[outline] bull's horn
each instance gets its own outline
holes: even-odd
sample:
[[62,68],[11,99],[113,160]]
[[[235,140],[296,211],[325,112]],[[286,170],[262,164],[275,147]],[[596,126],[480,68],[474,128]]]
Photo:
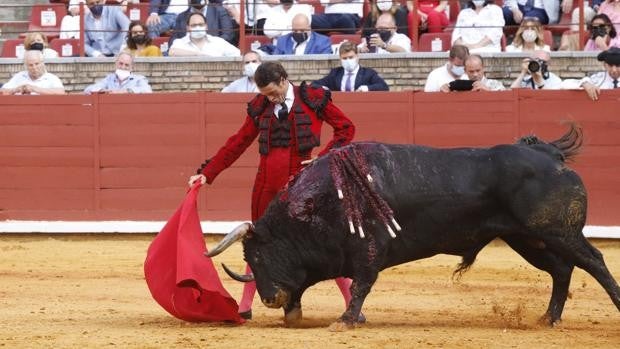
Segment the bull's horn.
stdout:
[[219,254],[229,247],[232,244],[243,237],[246,234],[253,228],[252,224],[247,222],[238,226],[232,231],[225,236],[213,249],[204,254],[208,257],[213,257]]
[[229,269],[226,265],[222,263],[222,266],[225,272],[233,279],[237,281],[244,282],[250,282],[254,281],[254,277],[253,274],[249,274],[241,275],[234,272]]

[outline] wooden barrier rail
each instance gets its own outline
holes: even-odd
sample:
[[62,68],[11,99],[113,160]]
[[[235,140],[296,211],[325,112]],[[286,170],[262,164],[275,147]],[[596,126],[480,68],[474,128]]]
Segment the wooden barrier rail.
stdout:
[[[184,196],[187,179],[205,158],[213,154],[242,123],[249,94],[197,93],[134,95],[5,96],[0,98],[0,220],[166,220]],[[372,140],[396,143],[415,143],[442,147],[465,146],[486,146],[502,143],[512,143],[520,136],[533,133],[547,140],[556,139],[566,131],[561,120],[575,120],[584,127],[585,147],[573,166],[585,181],[589,197],[588,225],[620,225],[620,218],[616,213],[620,207],[620,124],[618,116],[619,91],[605,91],[598,102],[590,101],[582,91],[545,91],[513,90],[493,93],[416,93],[412,92],[334,93],[334,100],[357,125],[356,140]],[[211,220],[244,220],[249,218],[250,195],[258,158],[257,148],[254,144],[238,161],[201,194],[201,218]],[[331,130],[327,124],[322,135],[323,143],[330,137]]]

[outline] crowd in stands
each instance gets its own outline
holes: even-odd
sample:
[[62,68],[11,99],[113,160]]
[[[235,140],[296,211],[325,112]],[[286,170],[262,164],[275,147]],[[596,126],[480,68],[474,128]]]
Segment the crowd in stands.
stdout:
[[[451,37],[447,64],[430,71],[424,91],[499,90],[505,88],[500,82],[485,78],[483,58],[476,54],[486,52],[527,52],[518,76],[511,84],[511,88],[553,89],[595,86],[617,86],[615,57],[620,47],[620,38],[617,34],[620,26],[620,0],[597,0],[584,9],[588,38],[581,50],[607,53],[598,57],[605,65],[605,74],[582,81],[565,83],[556,75],[548,70],[553,46],[545,25],[558,23],[564,14],[579,18],[578,7],[570,0],[505,0],[497,3],[493,0],[464,0],[454,23],[450,25],[448,6],[460,6],[457,1],[419,0],[417,9],[413,9],[413,1],[369,0],[367,11],[363,0],[322,0],[298,2],[294,0],[250,0],[245,2],[243,26],[246,35],[262,35],[269,39],[242,56],[244,76],[225,88],[223,92],[256,92],[252,74],[265,55],[283,55],[339,54],[341,65],[316,83],[337,91],[382,91],[390,89],[376,71],[361,66],[358,53],[386,54],[412,51],[411,30],[413,26],[423,34],[448,33]],[[116,0],[118,4],[110,5],[110,0],[66,0],[67,13],[60,23],[60,38],[77,39],[80,35],[80,7],[83,12],[84,52],[89,57],[116,57],[116,70],[104,79],[88,87],[84,93],[151,93],[147,78],[133,73],[133,57],[185,56],[240,57],[239,31],[241,19],[239,4],[229,0],[151,0],[142,7],[148,10],[145,17],[130,21],[128,0]],[[3,86],[2,94],[58,93],[63,86],[45,71],[44,60],[61,56],[49,44],[47,32],[33,31],[26,34],[23,43],[25,71],[19,73]],[[559,49],[575,49],[575,27],[562,34]],[[351,35],[350,40],[334,43],[332,39],[337,34]],[[166,49],[154,43],[162,37],[166,38]],[[513,39],[506,47],[507,35]],[[506,28],[517,28],[511,32]]]

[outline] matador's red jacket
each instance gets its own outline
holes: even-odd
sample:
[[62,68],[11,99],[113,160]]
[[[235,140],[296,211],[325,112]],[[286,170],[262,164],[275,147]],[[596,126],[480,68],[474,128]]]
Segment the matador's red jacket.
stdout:
[[287,120],[280,121],[274,114],[275,105],[262,95],[258,95],[248,103],[248,114],[243,125],[210,160],[206,161],[197,172],[204,174],[209,184],[213,182],[219,173],[233,164],[258,135],[260,162],[254,185],[252,199],[252,220],[256,221],[263,213],[269,203],[280,189],[286,184],[290,177],[302,169],[301,161],[311,158],[312,149],[320,144],[320,134],[323,120],[334,128],[333,138],[318,155],[322,155],[334,147],[339,147],[350,143],[354,135],[355,128],[352,122],[331,102],[331,92],[322,88],[307,85],[304,81],[299,87],[294,87],[294,101]]

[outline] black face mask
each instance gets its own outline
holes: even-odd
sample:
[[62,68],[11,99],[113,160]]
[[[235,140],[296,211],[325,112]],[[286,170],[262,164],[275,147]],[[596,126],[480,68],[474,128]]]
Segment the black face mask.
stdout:
[[306,32],[293,32],[292,35],[292,37],[297,44],[300,44],[308,39],[308,33]]
[[44,45],[41,43],[32,43],[29,47],[30,50],[36,50],[43,51],[44,49]]
[[280,0],[280,3],[283,4],[293,4],[293,0]]
[[191,0],[190,3],[191,7],[192,7],[196,10],[200,11],[201,10],[205,7],[206,3],[205,0]]
[[135,35],[137,36],[133,36],[132,39],[136,44],[140,44],[140,45],[145,43],[147,39],[148,38],[144,35]]
[[392,36],[392,32],[389,30],[378,30],[378,33],[382,41],[387,43]]
[[90,10],[93,16],[98,17],[99,17],[102,15],[103,9],[103,5],[95,5],[91,7]]

